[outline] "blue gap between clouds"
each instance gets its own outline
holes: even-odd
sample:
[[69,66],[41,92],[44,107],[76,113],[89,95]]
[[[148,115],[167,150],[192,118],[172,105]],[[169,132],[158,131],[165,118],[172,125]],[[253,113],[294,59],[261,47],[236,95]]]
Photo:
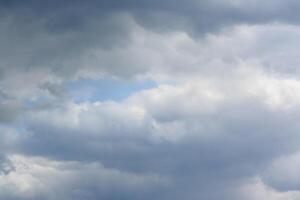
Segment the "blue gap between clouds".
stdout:
[[156,87],[156,83],[152,81],[131,81],[112,79],[99,79],[95,80],[87,79],[79,79],[81,80],[72,81],[68,83],[67,88],[70,94],[74,101],[78,103],[87,101],[91,102],[100,101],[106,101],[110,100],[115,101],[120,101],[139,91]]

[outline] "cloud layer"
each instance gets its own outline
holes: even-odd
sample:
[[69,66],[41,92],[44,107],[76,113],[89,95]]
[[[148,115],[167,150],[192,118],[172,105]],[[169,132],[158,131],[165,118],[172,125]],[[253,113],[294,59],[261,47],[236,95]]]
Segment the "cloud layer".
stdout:
[[[47,200],[100,199],[159,199],[166,200],[186,199],[235,200],[242,199],[257,200],[268,199],[273,200],[300,199],[300,184],[297,169],[300,162],[299,151],[300,82],[298,66],[300,62],[298,54],[300,29],[298,12],[299,2],[292,0],[242,1],[238,0],[206,1],[189,0],[184,2],[166,1],[145,1],[126,0],[121,2],[101,1],[14,1],[0,1],[0,200],[28,200],[43,199]],[[121,94],[116,98],[112,94]]]

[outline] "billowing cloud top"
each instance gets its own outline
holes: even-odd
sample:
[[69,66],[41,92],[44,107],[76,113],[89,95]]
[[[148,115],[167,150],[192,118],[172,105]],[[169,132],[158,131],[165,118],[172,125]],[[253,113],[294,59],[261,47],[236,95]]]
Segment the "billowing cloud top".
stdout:
[[298,171],[300,164],[300,80],[299,60],[300,40],[300,2],[295,0],[248,0],[188,0],[184,1],[166,0],[125,0],[121,1],[101,0],[76,1],[0,0],[0,200],[96,200],[100,199],[161,200],[241,200],[300,200],[300,179]]

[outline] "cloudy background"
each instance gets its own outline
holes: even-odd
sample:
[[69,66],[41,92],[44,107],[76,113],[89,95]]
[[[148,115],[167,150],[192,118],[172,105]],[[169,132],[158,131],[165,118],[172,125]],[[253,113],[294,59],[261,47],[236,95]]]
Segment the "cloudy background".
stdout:
[[124,0],[120,1],[102,0],[72,1],[0,0],[0,200],[96,200],[100,199],[123,200],[220,200],[300,200],[300,56],[300,2],[296,0],[188,0],[184,1],[164,0]]

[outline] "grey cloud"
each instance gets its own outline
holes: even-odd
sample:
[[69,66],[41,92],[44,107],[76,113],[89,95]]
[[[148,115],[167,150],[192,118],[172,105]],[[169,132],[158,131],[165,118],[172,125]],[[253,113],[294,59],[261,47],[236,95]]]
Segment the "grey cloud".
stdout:
[[[1,187],[0,192],[0,198],[11,199],[37,199],[41,198],[46,199],[57,199],[61,200],[70,199],[89,199],[110,198],[139,199],[141,198],[150,199],[156,196],[151,194],[151,191],[162,192],[162,189],[168,185],[168,181],[165,177],[161,177],[151,174],[142,174],[128,173],[103,167],[100,163],[93,163],[87,164],[76,162],[60,162],[37,158],[17,157],[16,156],[12,158],[16,167],[15,171],[4,177],[0,177],[0,183]],[[23,176],[23,181],[30,185],[30,187],[24,188],[18,181],[13,179],[16,176]]]
[[[150,173],[171,178],[172,184],[166,188],[166,196],[160,196],[164,199],[174,199],[177,195],[191,199],[206,198],[217,199],[223,196],[231,200],[230,190],[242,182],[260,173],[275,158],[297,150],[299,142],[297,119],[299,118],[299,111],[297,106],[285,114],[279,110],[273,110],[265,104],[261,97],[248,96],[235,90],[233,99],[230,98],[230,94],[225,94],[229,100],[214,103],[215,109],[203,110],[192,107],[194,113],[185,106],[193,101],[187,101],[189,91],[185,90],[186,96],[175,95],[171,98],[162,92],[169,94],[171,90],[150,90],[146,96],[150,102],[146,103],[142,101],[142,111],[136,98],[142,98],[138,96],[120,104],[111,102],[95,104],[70,105],[52,110],[33,113],[27,117],[28,121],[26,122],[28,134],[20,140],[19,153],[38,156],[43,156],[63,161],[70,161],[75,160],[83,163],[100,162],[106,167],[132,173]],[[206,93],[195,94],[198,100],[196,105],[200,106],[210,101],[212,97],[205,97]],[[161,102],[171,105],[175,98],[180,106],[160,107]],[[160,101],[154,99],[159,93]],[[147,115],[142,115],[144,108]],[[151,112],[158,107],[159,111]],[[166,116],[165,113],[174,113]],[[177,139],[171,138],[180,135]],[[218,190],[217,194],[213,190]],[[170,191],[180,191],[174,193]]]
[[[293,189],[299,190],[299,181],[291,178],[293,173],[287,178],[282,178],[281,170],[293,171],[288,159],[274,165],[273,161],[299,150],[299,80],[284,77],[286,71],[296,73],[299,59],[296,54],[299,31],[298,1],[293,0],[283,1],[226,1],[190,0],[182,2],[150,0],[100,1],[0,1],[0,175],[0,199],[45,199],[49,200],[82,199],[200,199],[242,199],[237,190],[259,175],[264,183],[280,192]],[[80,78],[116,77],[121,78],[146,78],[158,80],[158,87],[152,90],[141,91],[120,102],[73,103],[65,87],[69,81]],[[10,158],[17,153],[29,160],[34,164],[23,165]],[[171,81],[169,85],[161,85],[162,80]],[[36,155],[42,160],[34,161]]]
[[25,16],[21,14],[18,16],[8,14],[3,17],[1,29],[2,47],[1,51],[2,59],[1,65],[5,73],[6,70],[30,71],[36,68],[45,68],[51,73],[61,76],[67,76],[74,75],[80,66],[75,64],[81,60],[75,58],[79,56],[95,46],[99,46],[105,48],[106,44],[111,45],[118,44],[120,40],[126,42],[126,36],[131,23],[127,22],[126,18],[122,19],[122,15],[104,15],[96,19],[91,19],[81,28],[56,32],[53,33],[47,29],[47,23],[52,20],[49,15],[44,18],[37,19],[29,14],[29,16]]
[[0,176],[7,175],[13,171],[14,171],[15,168],[14,167],[12,163],[9,159],[2,155],[0,157]]
[[14,121],[18,116],[18,115],[21,111],[21,107],[20,105],[15,99],[4,93],[1,93],[1,89],[0,92],[0,123],[8,123]]
[[[45,155],[59,159],[100,160],[111,167],[123,168],[127,170],[150,171],[163,170],[164,173],[176,172],[180,166],[184,167],[185,163],[190,163],[193,168],[208,168],[222,164],[218,167],[225,169],[225,164],[232,164],[232,159],[240,163],[254,165],[254,163],[277,156],[283,152],[288,152],[297,149],[296,135],[297,127],[295,123],[298,117],[298,112],[290,113],[289,121],[285,120],[286,116],[279,113],[267,111],[260,105],[252,104],[246,101],[238,106],[229,104],[214,114],[201,115],[188,119],[185,117],[175,120],[182,122],[184,127],[181,131],[191,136],[185,136],[177,143],[179,144],[166,141],[156,142],[151,139],[152,120],[143,122],[143,126],[132,125],[131,123],[140,123],[133,121],[121,121],[117,118],[112,118],[104,117],[100,110],[96,115],[100,115],[95,120],[102,124],[98,127],[88,127],[88,124],[84,125],[85,118],[88,117],[85,113],[79,118],[80,124],[65,129],[63,124],[58,126],[51,123],[51,116],[46,118],[44,122],[38,120],[41,116],[28,123],[30,132],[23,144],[22,152],[26,152],[36,155]],[[161,126],[167,126],[172,123],[173,119],[168,120],[172,122],[164,122],[156,121]],[[180,160],[176,161],[178,154],[182,154],[182,159],[187,159],[186,162]],[[155,154],[156,163],[150,163]],[[279,130],[288,127],[284,133]],[[196,154],[199,160],[193,159]],[[262,148],[252,148],[259,145]],[[134,160],[134,162],[125,162],[128,160]],[[171,163],[166,162],[169,157]],[[228,146],[226,151],[224,146]],[[273,128],[278,126],[282,128]],[[287,140],[284,138],[292,138]],[[270,139],[272,143],[268,142]]]
[[171,23],[171,27],[176,23],[172,22],[173,18],[158,18],[154,16],[160,13],[164,16],[174,16],[176,21],[176,16],[187,19],[186,21],[197,28],[201,32],[216,29],[237,23],[263,23],[273,21],[283,21],[297,23],[299,19],[297,15],[298,2],[294,0],[284,1],[277,0],[275,1],[266,1],[262,2],[254,0],[247,3],[239,0],[233,1],[221,0],[223,1],[212,1],[204,0],[198,1],[190,0],[183,2],[176,2],[172,0],[163,1],[144,1],[130,0],[119,2],[113,2],[105,0],[99,1],[89,1],[85,2],[77,1],[48,1],[44,3],[35,0],[26,2],[12,1],[8,3],[6,1],[2,2],[2,7],[11,11],[18,9],[28,10],[38,16],[52,15],[53,11],[60,14],[57,19],[63,19],[54,22],[53,30],[60,29],[82,27],[84,20],[76,21],[77,17],[85,19],[86,14],[89,16],[107,12],[121,12],[123,11],[131,13],[144,25],[152,27],[159,26],[163,29],[168,27]]
[[261,174],[262,178],[266,183],[279,191],[298,191],[300,187],[299,177],[297,171],[297,170],[299,166],[299,152],[294,152],[296,153],[289,154],[279,157],[272,162]]
[[[214,33],[218,30],[241,24],[261,24],[273,22],[296,23],[297,16],[292,16],[297,6],[297,1],[267,1],[263,3],[252,0],[249,5],[241,1],[194,1],[190,0],[183,3],[172,1],[146,1],[142,2],[133,0],[120,3],[108,1],[90,1],[86,2],[74,1],[47,1],[42,3],[38,1],[1,1],[0,36],[1,43],[0,54],[1,63],[0,67],[1,85],[6,88],[0,88],[6,93],[16,89],[10,87],[15,84],[17,88],[24,87],[31,82],[36,85],[51,84],[56,77],[61,82],[80,77],[118,76],[124,78],[128,78],[138,75],[156,72],[155,76],[159,74],[165,75],[169,74],[173,75],[175,71],[182,72],[211,68],[213,62],[218,62],[218,57],[221,61],[224,57],[217,54],[214,58],[205,55],[213,52],[196,51],[198,59],[191,55],[184,59],[179,55],[186,55],[184,51],[173,51],[157,44],[161,44],[161,40],[166,40],[169,35],[164,32],[171,33],[176,30],[188,33],[191,36],[195,36],[199,33]],[[31,74],[37,77],[40,72],[44,72],[38,83],[23,78],[20,74]],[[293,72],[294,66],[298,64],[298,59],[292,59],[291,66],[279,65],[276,70],[283,68]],[[223,59],[233,60],[245,57],[239,53],[235,56]],[[155,34],[143,33],[138,32],[140,28],[156,32]],[[261,58],[265,65],[273,65],[269,58]],[[140,37],[145,40],[144,44],[136,44]],[[166,38],[158,38],[156,42],[154,37],[161,34]],[[234,65],[237,63],[220,63],[224,65]],[[194,45],[206,45],[196,41]],[[211,62],[202,62],[201,59],[210,60]],[[287,55],[284,59],[291,59]],[[254,44],[262,41],[253,41]],[[279,12],[284,9],[287,12]]]
[[[173,1],[139,1],[131,0],[119,2],[104,1],[76,1],[28,1],[24,2],[16,1],[1,1],[1,47],[1,64],[2,68],[20,68],[24,70],[30,70],[35,67],[47,67],[50,72],[64,76],[73,76],[84,65],[89,63],[83,63],[81,58],[95,48],[112,48],[128,44],[134,21],[144,27],[155,30],[165,30],[169,31],[180,30],[195,35],[199,33],[210,33],[232,25],[245,24],[260,24],[272,22],[278,22],[297,23],[298,19],[296,13],[298,5],[297,1],[268,1],[264,2],[252,1],[248,3],[240,1],[195,1],[191,0],[180,3]],[[98,67],[118,75],[131,75],[137,73],[129,68],[123,69],[113,69],[105,68],[100,62]]]

